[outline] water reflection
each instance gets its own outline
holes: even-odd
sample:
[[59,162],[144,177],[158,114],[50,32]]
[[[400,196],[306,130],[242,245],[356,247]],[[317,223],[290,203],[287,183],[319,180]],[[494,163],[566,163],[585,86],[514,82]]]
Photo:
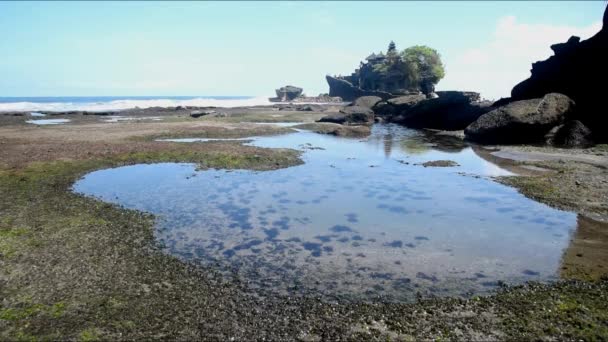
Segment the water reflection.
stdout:
[[469,145],[458,137],[447,135],[438,134],[431,131],[421,131],[405,130],[398,126],[394,125],[382,125],[379,127],[374,127],[375,133],[368,138],[369,143],[383,146],[385,158],[391,157],[393,150],[397,150],[401,153],[410,154],[424,154],[433,150],[449,153],[459,153]]
[[[278,293],[302,294],[310,292],[349,298],[373,298],[379,296],[398,301],[414,299],[416,292],[456,295],[483,293],[492,289],[501,281],[517,283],[529,280],[550,280],[556,278],[563,250],[576,223],[575,215],[553,209],[525,198],[515,190],[481,178],[462,176],[461,173],[484,175],[504,175],[509,173],[476,156],[470,148],[453,142],[439,146],[446,139],[392,125],[375,125],[369,139],[347,139],[305,132],[276,136],[254,138],[248,144],[265,147],[286,147],[303,149],[305,164],[294,167],[267,172],[213,170],[197,171],[195,165],[175,163],[131,166],[93,172],[75,184],[75,190],[132,208],[151,212],[159,216],[157,236],[169,252],[186,259],[217,267],[228,275],[239,277],[253,289],[262,288]],[[415,164],[436,159],[452,159],[461,166],[442,168],[425,168]],[[403,146],[420,146],[415,153]]]
[[27,123],[39,125],[53,125],[62,124],[70,122],[70,120],[68,119],[33,119],[31,120],[26,120]]

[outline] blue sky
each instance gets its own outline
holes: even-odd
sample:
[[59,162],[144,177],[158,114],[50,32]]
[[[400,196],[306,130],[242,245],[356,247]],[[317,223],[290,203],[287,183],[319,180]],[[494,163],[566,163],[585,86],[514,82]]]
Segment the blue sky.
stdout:
[[528,76],[531,62],[551,55],[549,44],[565,40],[573,33],[587,38],[601,28],[601,19],[606,3],[602,1],[548,2],[294,2],[50,2],[0,2],[0,96],[225,95],[272,95],[274,89],[285,84],[301,85],[310,96],[329,91],[323,77],[327,74],[349,74],[369,52],[384,50],[391,39],[401,48],[419,44],[429,45],[441,52],[448,74],[437,88],[475,90],[490,98],[506,96],[514,83]]

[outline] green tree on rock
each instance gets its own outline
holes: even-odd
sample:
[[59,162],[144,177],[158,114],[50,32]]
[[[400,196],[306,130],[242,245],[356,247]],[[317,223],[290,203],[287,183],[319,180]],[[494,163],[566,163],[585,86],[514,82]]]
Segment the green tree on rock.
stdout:
[[401,54],[402,59],[405,63],[411,84],[430,84],[435,85],[446,75],[440,55],[436,50],[426,46],[422,46],[418,45],[407,48]]

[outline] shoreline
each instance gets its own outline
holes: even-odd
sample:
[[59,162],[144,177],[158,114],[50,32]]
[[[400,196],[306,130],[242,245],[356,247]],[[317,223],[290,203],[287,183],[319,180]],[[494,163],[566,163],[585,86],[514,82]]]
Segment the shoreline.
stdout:
[[[286,133],[289,129],[244,123],[258,120],[313,119],[324,113],[284,112],[282,117],[272,117],[254,110],[242,116],[194,119],[187,116],[159,122],[97,123],[82,114],[69,125],[49,127],[10,123],[0,127],[1,156],[0,173],[0,192],[4,199],[0,204],[4,219],[0,222],[1,240],[2,294],[7,300],[0,309],[0,336],[7,338],[56,338],[143,339],[147,338],[240,339],[256,338],[277,339],[295,338],[307,340],[347,338],[356,339],[505,339],[553,337],[590,339],[608,337],[608,332],[603,325],[608,304],[599,298],[608,288],[608,280],[580,281],[564,280],[545,285],[534,283],[504,288],[489,296],[469,298],[423,298],[415,303],[347,303],[325,302],[315,298],[256,298],[246,295],[238,283],[222,281],[213,275],[213,271],[182,262],[158,250],[153,237],[153,217],[72,193],[69,186],[84,173],[110,166],[167,161],[203,163],[206,167],[269,169],[298,164],[298,158],[294,151],[248,147],[236,142],[222,142],[192,146],[152,142],[159,134],[210,137],[229,137]],[[541,165],[548,170],[555,162],[509,161],[515,165]],[[587,170],[568,165],[562,175]],[[543,187],[536,186],[530,194],[544,194]],[[543,171],[534,177],[550,177]]]

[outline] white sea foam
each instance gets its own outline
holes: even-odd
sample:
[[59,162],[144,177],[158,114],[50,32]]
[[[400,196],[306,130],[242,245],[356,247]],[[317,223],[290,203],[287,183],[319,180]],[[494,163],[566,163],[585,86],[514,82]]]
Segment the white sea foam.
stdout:
[[267,97],[252,97],[254,98],[228,99],[194,98],[195,99],[150,99],[118,100],[103,102],[80,103],[68,102],[34,103],[36,102],[22,102],[0,103],[0,112],[13,111],[29,111],[33,112],[42,111],[88,111],[92,112],[107,111],[116,111],[134,108],[167,107],[185,106],[200,107],[244,107],[266,105],[272,104]]

